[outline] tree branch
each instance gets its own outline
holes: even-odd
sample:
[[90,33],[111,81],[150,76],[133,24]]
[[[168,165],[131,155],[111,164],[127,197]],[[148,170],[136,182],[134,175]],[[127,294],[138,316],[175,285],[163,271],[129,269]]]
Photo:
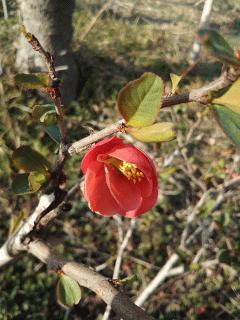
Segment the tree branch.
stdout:
[[77,154],[82,152],[90,145],[111,135],[120,132],[124,132],[125,124],[123,120],[121,120],[100,131],[97,132],[84,138],[71,144],[68,149],[69,154],[72,155]]
[[61,269],[64,273],[79,283],[79,285],[87,288],[96,293],[106,304],[111,305],[112,309],[121,317],[125,320],[153,320],[153,318],[148,315],[140,308],[135,305],[125,294],[121,293],[111,285],[107,278],[104,277],[82,264],[74,262],[69,262],[56,256],[52,254],[50,248],[45,244],[38,240],[36,241],[32,241],[28,246],[28,251],[43,262],[47,264],[51,268],[57,270]]
[[45,50],[37,38],[31,33],[26,31],[23,25],[22,31],[29,44],[33,47],[32,48],[40,54],[46,65],[48,70],[48,74],[52,81],[52,85],[47,91],[52,99],[54,103],[56,111],[58,118],[58,126],[60,131],[61,139],[61,143],[59,152],[59,156],[57,170],[60,173],[61,172],[66,159],[68,157],[68,153],[66,148],[67,140],[67,131],[64,118],[63,108],[60,89],[60,79],[58,79],[54,63],[54,59],[53,55]]
[[230,67],[230,68],[224,71],[219,78],[202,87],[203,88],[194,89],[187,93],[177,95],[169,96],[164,97],[162,105],[162,108],[168,107],[183,103],[196,102],[203,104],[206,104],[211,103],[211,93],[220,91],[221,90],[227,87],[237,80],[239,78],[240,74],[240,68],[236,69],[232,67]]

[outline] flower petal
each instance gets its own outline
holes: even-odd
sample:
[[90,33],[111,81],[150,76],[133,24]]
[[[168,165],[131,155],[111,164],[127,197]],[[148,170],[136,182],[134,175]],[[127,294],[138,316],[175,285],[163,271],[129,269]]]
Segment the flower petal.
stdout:
[[142,180],[142,184],[144,184],[144,192],[143,196],[149,195],[152,191],[153,185],[157,180],[157,176],[155,167],[152,160],[142,151],[139,149],[131,145],[126,145],[125,143],[125,145],[118,147],[114,148],[114,150],[108,153],[109,155],[114,157],[120,160],[125,161],[132,163],[134,163],[138,168],[140,170],[143,172],[145,177],[146,177],[147,181]]
[[114,214],[121,214],[123,211],[114,199],[110,192],[105,179],[105,173],[102,165],[100,169],[95,166],[94,170],[90,168],[87,170],[84,183],[84,194],[92,211],[99,213],[105,216],[111,216]]
[[125,212],[133,210],[136,210],[141,204],[142,198],[138,188],[135,185],[132,181],[130,181],[116,169],[108,165],[105,165],[106,181],[109,189],[112,195],[118,204],[123,210]]
[[97,143],[87,152],[82,161],[81,166],[81,167],[83,174],[85,174],[89,166],[92,161],[96,161],[99,154],[104,154],[109,152],[117,145],[121,147],[124,144],[122,139],[115,137],[111,137],[113,138],[105,139]]
[[151,195],[149,197],[143,198],[140,206],[137,210],[133,210],[126,213],[125,216],[125,217],[130,218],[134,218],[152,209],[156,202],[158,197],[158,186],[156,185],[154,186],[153,187],[153,191]]
[[[137,215],[140,215],[152,209],[154,206],[157,200],[158,196],[158,189],[157,187],[153,187],[153,191],[150,197],[144,198],[143,199],[142,204],[139,208],[137,212]],[[134,216],[127,216],[130,217],[136,217]]]

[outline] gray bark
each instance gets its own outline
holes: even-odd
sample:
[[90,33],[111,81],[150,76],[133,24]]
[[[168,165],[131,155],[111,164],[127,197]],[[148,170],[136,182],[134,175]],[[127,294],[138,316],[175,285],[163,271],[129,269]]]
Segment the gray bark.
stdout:
[[[72,25],[72,16],[74,8],[75,0],[18,0],[19,9],[24,24],[27,30],[35,35],[39,40],[45,49],[55,56],[55,64],[57,68],[59,77],[62,81],[61,89],[64,103],[68,103],[76,97],[77,84],[78,80],[78,72],[77,67],[71,52],[71,42],[73,30]],[[46,67],[40,56],[32,49],[23,36],[21,36],[17,45],[16,67],[19,72],[29,72],[46,71]]]

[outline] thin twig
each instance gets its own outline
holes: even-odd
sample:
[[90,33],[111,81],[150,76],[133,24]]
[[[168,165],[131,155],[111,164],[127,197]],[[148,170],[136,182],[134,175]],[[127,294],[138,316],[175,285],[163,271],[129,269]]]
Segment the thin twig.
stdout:
[[197,102],[205,105],[210,103],[211,102],[211,98],[209,94],[212,92],[217,92],[227,87],[237,80],[239,78],[240,74],[240,68],[235,69],[235,68],[230,67],[229,69],[224,71],[219,78],[200,88],[191,90],[190,92],[177,95],[169,96],[164,97],[162,105],[162,108],[168,107],[180,104],[182,103]]
[[134,229],[136,225],[136,219],[131,219],[129,227],[125,235],[122,243],[119,248],[116,261],[115,263],[113,275],[113,279],[118,279],[120,271],[121,264],[123,256],[123,254],[128,244],[129,240],[131,237]]
[[53,55],[45,50],[37,38],[31,33],[26,31],[24,26],[22,30],[25,37],[34,50],[38,52],[44,61],[46,65],[48,70],[48,74],[52,81],[52,86],[46,90],[50,95],[54,103],[56,111],[58,118],[58,124],[60,132],[61,138],[61,143],[59,153],[58,167],[57,171],[61,171],[65,162],[66,158],[68,155],[66,147],[67,143],[67,131],[64,118],[63,107],[61,96],[60,87],[60,81],[57,76],[55,68],[54,59]]
[[[119,248],[116,261],[115,263],[113,275],[112,279],[118,279],[119,277],[120,269],[123,256],[123,254],[128,244],[129,240],[131,237],[136,224],[136,220],[134,219],[132,219],[130,223],[129,227]],[[108,305],[102,318],[102,320],[108,320],[110,315],[111,309],[111,305]]]
[[165,264],[155,277],[148,285],[139,296],[135,301],[135,304],[139,306],[142,306],[143,304],[148,298],[156,289],[166,278],[169,272],[172,268],[179,260],[179,257],[175,252],[167,261]]
[[79,40],[80,40],[80,44],[81,43],[92,29],[96,23],[97,21],[106,10],[111,6],[112,0],[109,0],[104,4],[94,17],[92,17],[91,21],[84,27]]

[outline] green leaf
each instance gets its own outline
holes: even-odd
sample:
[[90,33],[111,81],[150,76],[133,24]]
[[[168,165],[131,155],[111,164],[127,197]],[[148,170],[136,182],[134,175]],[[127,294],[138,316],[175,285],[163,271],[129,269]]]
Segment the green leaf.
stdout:
[[79,303],[79,302],[81,298],[81,290],[77,282],[66,275],[62,274],[60,276],[59,282],[58,280],[56,291],[57,295],[57,299],[60,305],[61,305],[66,308],[70,308]]
[[39,152],[35,151],[28,146],[22,146],[14,151],[12,157],[13,163],[15,164],[16,168],[24,170],[26,172],[36,171],[39,172],[45,172],[49,170],[50,168],[50,164],[45,157],[43,157]]
[[182,77],[183,76],[179,75],[173,73],[170,73],[170,76],[172,84],[172,89],[171,93],[174,94],[175,94],[175,93],[182,78]]
[[234,51],[224,38],[216,31],[211,29],[200,29],[198,33],[198,37],[201,43],[204,45],[211,55],[215,57],[221,61],[225,63],[233,65],[238,66],[240,65],[240,60],[237,59],[234,53]]
[[212,101],[212,103],[220,104],[225,105],[233,111],[237,113],[240,113],[240,80],[238,80],[233,83],[233,84],[221,97],[215,98]]
[[160,142],[169,141],[173,140],[176,136],[176,130],[173,124],[174,123],[166,122],[160,122],[162,123],[157,123],[150,126],[145,127],[141,128],[127,128],[126,130],[136,139],[145,142]]
[[57,119],[56,112],[54,105],[48,104],[46,105],[38,105],[34,106],[32,113],[32,116],[34,120],[41,123],[45,125],[52,125],[57,123]]
[[34,171],[29,173],[17,174],[13,180],[12,185],[13,192],[19,195],[23,194],[34,193],[38,191],[39,191],[42,186],[46,181],[49,175],[46,172],[45,174],[38,172]]
[[21,194],[25,194],[30,192],[28,177],[29,175],[28,173],[25,173],[21,174],[17,174],[15,178],[13,179],[12,184],[12,188],[13,192],[20,195]]
[[32,173],[31,171],[28,177],[29,185],[30,192],[37,192],[42,186],[46,181],[48,176],[47,174],[44,174],[40,172],[33,171]]
[[47,73],[43,73],[27,74],[21,73],[23,74],[18,74],[15,76],[15,80],[16,84],[26,89],[39,89],[46,88],[51,86],[51,80]]
[[59,128],[56,126],[49,126],[45,127],[45,129],[46,132],[50,137],[51,138],[57,143],[60,144],[61,138],[61,136]]
[[117,105],[120,112],[122,116],[126,121],[130,125],[136,127],[141,127],[148,126],[154,123],[155,120],[160,109],[164,90],[164,85],[162,79],[158,76],[152,73],[144,73],[141,77],[136,80],[129,82],[125,87],[121,89],[118,95],[117,101]]
[[233,111],[229,108],[225,106],[221,105],[213,105],[213,110],[216,118],[219,124],[225,133],[236,145],[240,146],[240,114]]

